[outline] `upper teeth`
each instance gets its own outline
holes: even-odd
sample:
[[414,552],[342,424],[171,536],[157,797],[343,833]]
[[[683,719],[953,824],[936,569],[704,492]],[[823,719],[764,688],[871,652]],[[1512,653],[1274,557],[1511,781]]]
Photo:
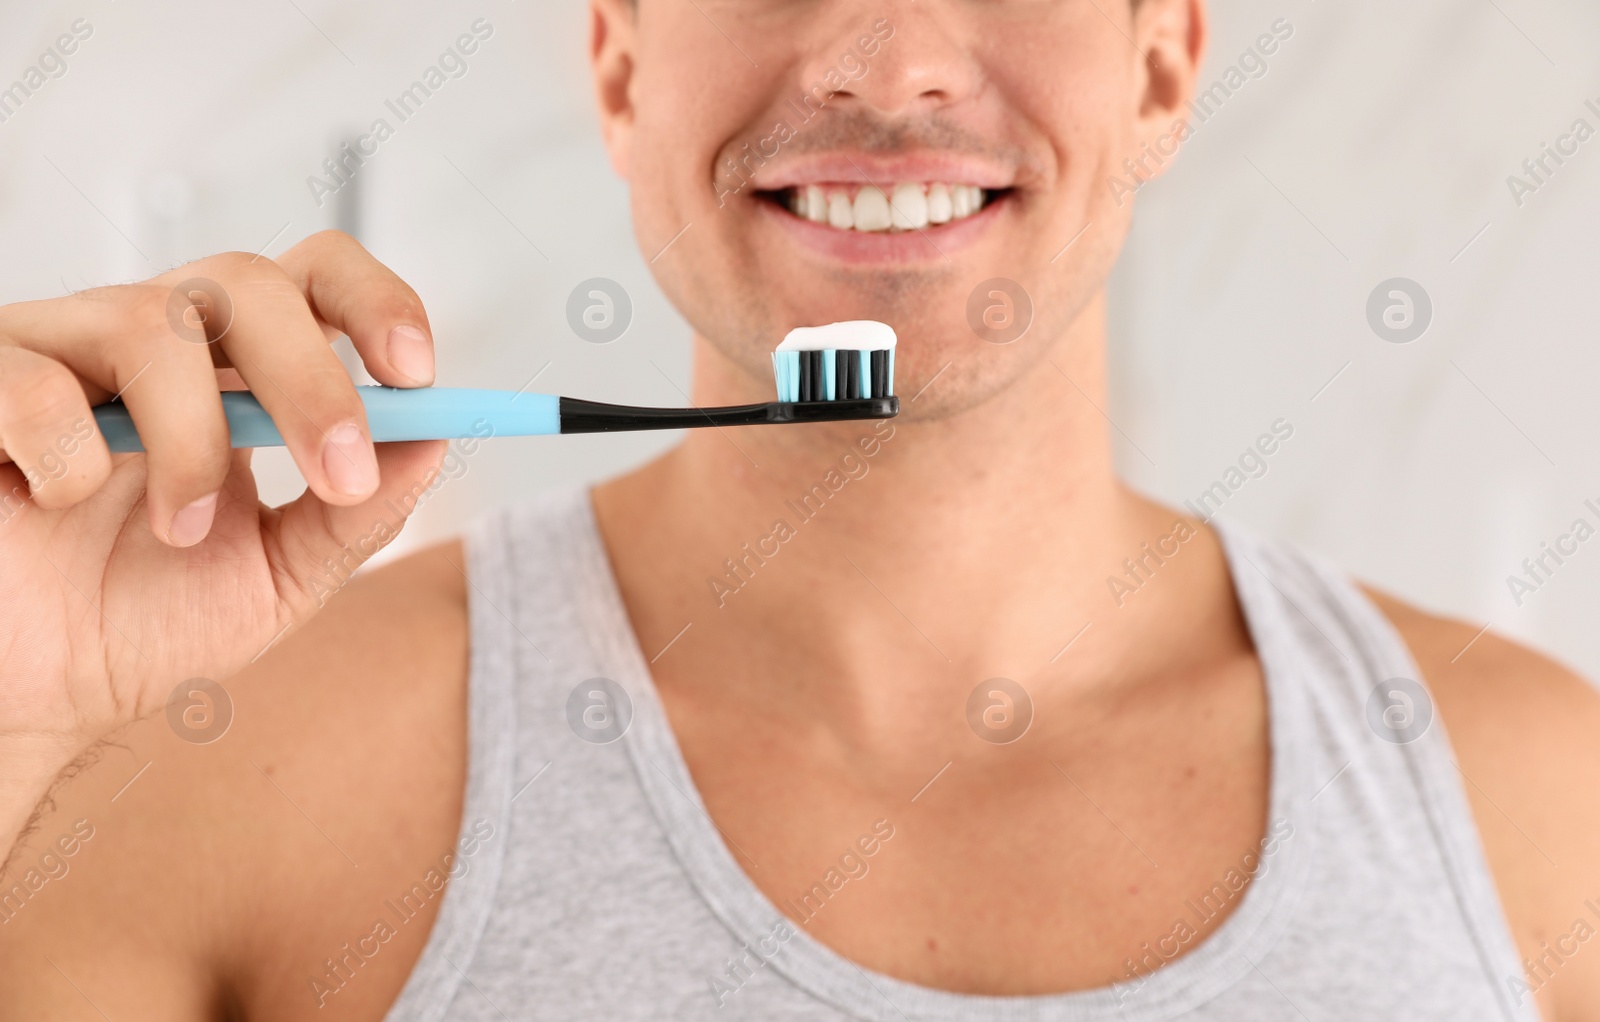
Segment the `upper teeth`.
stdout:
[[837,229],[876,232],[919,229],[967,217],[979,211],[984,203],[984,191],[978,186],[962,184],[902,182],[894,185],[888,194],[875,185],[863,185],[852,199],[843,188],[825,189],[817,185],[793,188],[788,191],[788,207],[798,216],[817,223],[826,223]]

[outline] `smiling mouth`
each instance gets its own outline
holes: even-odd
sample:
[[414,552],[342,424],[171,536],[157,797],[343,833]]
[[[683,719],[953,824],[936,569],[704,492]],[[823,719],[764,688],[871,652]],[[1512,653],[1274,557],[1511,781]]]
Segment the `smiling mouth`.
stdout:
[[887,190],[871,184],[812,184],[759,192],[759,196],[805,220],[841,231],[887,233],[922,230],[966,219],[1011,192],[1011,188],[987,189],[971,184],[936,182],[900,182]]

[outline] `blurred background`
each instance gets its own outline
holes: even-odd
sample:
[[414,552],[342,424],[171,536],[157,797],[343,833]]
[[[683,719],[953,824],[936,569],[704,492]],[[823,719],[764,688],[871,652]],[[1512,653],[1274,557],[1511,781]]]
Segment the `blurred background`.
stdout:
[[[1600,530],[1600,364],[1596,272],[1600,265],[1600,5],[1578,0],[1216,0],[1205,82],[1233,83],[1164,178],[1139,190],[1137,224],[1113,283],[1111,398],[1121,469],[1137,488],[1175,505],[1198,498],[1278,418],[1294,435],[1223,507],[1222,516],[1312,549],[1405,598],[1536,645],[1600,679],[1600,537],[1580,544],[1539,590],[1514,599],[1508,579],[1581,520]],[[688,329],[657,291],[633,239],[626,193],[602,154],[586,71],[586,7],[578,0],[443,5],[405,0],[271,0],[253,5],[83,0],[6,5],[0,34],[0,303],[142,278],[216,250],[276,253],[325,226],[349,230],[424,296],[439,345],[441,384],[535,389],[638,403],[679,404],[688,382]],[[479,511],[557,485],[609,476],[672,444],[673,434],[494,441],[462,460],[388,555],[452,533]],[[565,303],[578,283],[598,276],[620,282],[632,300],[633,322],[617,341],[591,344],[569,328]],[[1432,304],[1427,331],[1409,342],[1384,339],[1368,320],[1369,296],[1392,277],[1415,282]],[[464,67],[403,121],[387,106],[477,22],[481,42]],[[318,195],[307,180],[381,116],[395,129],[346,184]],[[267,500],[289,500],[301,487],[291,462],[274,450],[257,455]],[[1293,32],[1264,62],[1240,57],[1281,18]],[[1577,151],[1527,173],[1546,145]],[[74,31],[77,39],[60,63],[40,56]]]

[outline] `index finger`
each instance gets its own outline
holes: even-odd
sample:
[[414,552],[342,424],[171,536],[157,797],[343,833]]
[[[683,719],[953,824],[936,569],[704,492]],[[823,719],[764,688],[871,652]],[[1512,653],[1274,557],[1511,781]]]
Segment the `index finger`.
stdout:
[[203,340],[210,350],[220,349],[272,419],[307,483],[325,502],[344,505],[367,498],[379,484],[378,471],[363,405],[348,372],[335,356],[295,282],[273,261],[248,258],[242,253],[229,253],[202,260],[177,272],[200,273],[225,296],[233,314],[221,321],[207,321]]
[[421,301],[414,290],[346,233],[330,230],[309,236],[274,260],[297,284],[318,321],[350,337],[368,372],[382,384],[399,387],[427,386],[434,380],[434,353],[431,329]]

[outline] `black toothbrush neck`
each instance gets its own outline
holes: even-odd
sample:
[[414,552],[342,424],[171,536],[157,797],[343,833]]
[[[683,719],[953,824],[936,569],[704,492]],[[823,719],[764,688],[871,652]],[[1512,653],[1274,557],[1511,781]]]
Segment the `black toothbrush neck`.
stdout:
[[877,419],[893,418],[899,411],[899,398],[894,396],[861,399],[770,402],[744,405],[703,408],[663,408],[610,404],[566,397],[559,397],[560,432],[564,434],[749,425]]

